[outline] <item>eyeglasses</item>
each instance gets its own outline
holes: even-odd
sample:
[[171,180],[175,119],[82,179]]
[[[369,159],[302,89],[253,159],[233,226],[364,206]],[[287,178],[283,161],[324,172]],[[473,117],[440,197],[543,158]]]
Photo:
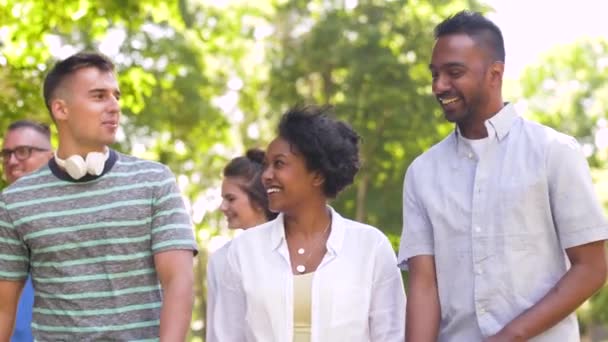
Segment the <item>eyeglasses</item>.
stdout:
[[13,149],[2,149],[0,155],[2,162],[6,162],[10,160],[11,157],[14,153],[15,158],[20,161],[26,160],[31,157],[32,151],[49,151],[49,149],[23,145],[22,146],[18,146]]

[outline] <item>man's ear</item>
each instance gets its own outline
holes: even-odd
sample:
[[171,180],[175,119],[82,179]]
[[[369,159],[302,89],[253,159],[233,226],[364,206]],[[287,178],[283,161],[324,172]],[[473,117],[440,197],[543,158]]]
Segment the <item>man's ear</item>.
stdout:
[[505,62],[496,61],[491,64],[490,69],[490,75],[492,83],[495,83],[501,86],[504,74]]
[[68,115],[68,111],[67,106],[65,100],[59,98],[55,98],[51,100],[51,102],[50,106],[53,117],[56,121],[58,120],[60,121],[67,120]]

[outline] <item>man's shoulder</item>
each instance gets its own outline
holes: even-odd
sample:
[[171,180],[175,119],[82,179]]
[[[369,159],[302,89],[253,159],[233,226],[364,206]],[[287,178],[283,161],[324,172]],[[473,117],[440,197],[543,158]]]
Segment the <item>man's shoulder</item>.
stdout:
[[118,157],[117,164],[121,169],[139,170],[143,170],[147,169],[156,170],[159,172],[172,173],[168,167],[168,166],[156,161],[145,159],[131,155],[118,152],[116,152]]
[[132,155],[123,153],[116,151],[118,158],[119,163],[124,164],[128,164],[145,165],[154,166],[165,167],[165,165],[159,162],[152,160],[146,159]]
[[572,136],[545,125],[541,123],[524,118],[522,118],[522,130],[527,138],[532,144],[546,148],[550,148],[556,145],[561,146],[574,147],[578,147],[578,141]]
[[433,164],[438,160],[440,161],[444,161],[447,154],[453,153],[455,146],[455,133],[451,132],[439,142],[433,145],[427,150],[415,158],[409,167],[410,169],[425,168]]

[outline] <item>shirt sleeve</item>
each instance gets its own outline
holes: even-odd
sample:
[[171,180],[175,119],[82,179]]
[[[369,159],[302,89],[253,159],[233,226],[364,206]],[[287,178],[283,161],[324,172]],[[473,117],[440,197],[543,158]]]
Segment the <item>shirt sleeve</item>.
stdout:
[[246,323],[246,301],[245,294],[242,283],[242,279],[237,260],[234,244],[232,244],[226,255],[226,260],[225,269],[219,274],[217,287],[222,289],[216,292],[213,316],[209,322],[214,326],[209,328],[213,330],[213,335],[208,337],[207,342],[241,342],[247,340],[245,331]]
[[28,250],[13,224],[10,218],[8,209],[3,197],[0,194],[0,279],[5,280],[18,281],[27,279],[29,266],[29,255]]
[[403,197],[403,228],[400,243],[398,259],[398,264],[400,268],[407,270],[407,262],[409,258],[419,255],[434,255],[434,244],[432,226],[424,209],[420,202],[416,188],[415,170],[416,162],[416,160],[407,170],[404,182]]
[[166,169],[164,182],[156,188],[152,206],[152,252],[156,253],[169,250],[193,250],[195,255],[198,250],[194,237],[193,228],[190,217],[185,208],[183,200],[173,175],[168,169]]
[[227,257],[224,255],[220,255],[220,249],[210,256],[207,268],[206,276],[207,286],[207,290],[206,327],[206,341],[218,341],[217,335],[214,330],[214,323],[216,304],[215,306],[218,287],[218,270],[217,264],[220,257]]
[[400,270],[396,265],[396,259],[395,254],[389,241],[384,235],[377,248],[372,295],[369,318],[371,342],[403,342],[405,339],[405,321],[406,299],[403,282]]
[[549,195],[552,215],[557,232],[564,249],[596,241],[608,239],[608,226],[604,216],[602,207],[595,193],[588,164],[580,146],[574,138],[564,135],[560,135],[549,148],[547,164]]

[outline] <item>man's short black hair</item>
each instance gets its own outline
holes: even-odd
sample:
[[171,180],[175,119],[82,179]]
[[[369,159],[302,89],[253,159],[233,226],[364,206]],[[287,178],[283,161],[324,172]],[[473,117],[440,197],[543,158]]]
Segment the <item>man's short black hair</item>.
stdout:
[[449,17],[435,27],[434,33],[435,39],[447,35],[458,33],[464,33],[471,37],[478,45],[487,50],[491,57],[496,61],[505,62],[505,52],[503,36],[499,28],[491,21],[484,17],[481,13],[465,10],[463,10]]
[[56,64],[55,65],[46,76],[43,85],[43,94],[46,106],[54,121],[54,119],[51,107],[51,101],[55,95],[56,89],[60,86],[64,79],[80,69],[88,67],[94,67],[100,70],[109,72],[114,71],[115,67],[113,63],[108,58],[102,54],[97,52],[79,52]]

